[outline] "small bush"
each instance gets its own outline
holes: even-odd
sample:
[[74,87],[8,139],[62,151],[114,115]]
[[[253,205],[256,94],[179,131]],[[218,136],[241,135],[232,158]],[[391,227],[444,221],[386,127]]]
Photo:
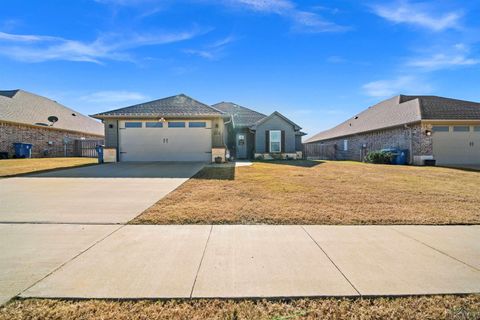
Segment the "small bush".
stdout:
[[274,153],[270,154],[273,160],[283,160],[283,155],[280,153]]
[[378,151],[371,151],[373,152],[369,152],[365,158],[365,161],[369,163],[380,164],[391,164],[393,159],[393,157],[392,153],[388,152]]
[[255,158],[255,160],[260,160],[258,161],[264,160],[264,156],[262,155],[257,155]]

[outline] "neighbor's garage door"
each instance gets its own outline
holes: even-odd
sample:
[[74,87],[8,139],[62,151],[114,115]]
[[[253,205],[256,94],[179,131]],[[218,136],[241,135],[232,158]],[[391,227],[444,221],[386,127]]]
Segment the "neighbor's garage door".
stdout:
[[438,164],[443,165],[468,164],[480,165],[480,126],[457,125],[459,126],[433,126],[433,154]]
[[165,122],[125,121],[121,121],[119,127],[119,139],[120,161],[198,161],[207,162],[211,160],[211,121],[187,121]]

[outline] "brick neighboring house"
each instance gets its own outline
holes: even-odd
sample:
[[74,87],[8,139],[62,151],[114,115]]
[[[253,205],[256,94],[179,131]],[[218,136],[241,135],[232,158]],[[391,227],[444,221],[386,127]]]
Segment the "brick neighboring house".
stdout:
[[[78,112],[47,98],[22,90],[0,91],[0,152],[8,152],[11,158],[14,153],[13,142],[32,143],[32,157],[53,157],[74,155],[74,140],[103,140],[104,134],[103,124]],[[51,116],[57,117],[58,121],[53,124],[47,120]]]
[[368,152],[392,147],[409,150],[409,163],[420,165],[427,159],[435,159],[439,165],[454,165],[467,164],[480,165],[480,103],[434,96],[417,96],[399,95],[372,106],[362,112],[331,129],[319,133],[308,139],[304,144],[306,156],[313,159],[347,160],[362,161]]

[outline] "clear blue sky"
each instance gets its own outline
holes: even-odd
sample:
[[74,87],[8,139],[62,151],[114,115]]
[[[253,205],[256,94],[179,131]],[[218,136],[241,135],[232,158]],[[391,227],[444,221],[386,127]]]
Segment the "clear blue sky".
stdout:
[[49,97],[86,114],[94,113],[180,93],[184,93],[208,104],[224,101],[231,101],[268,113],[277,110],[301,125],[310,135],[334,125],[380,100],[398,94],[431,94],[480,101],[480,3],[476,1],[378,1],[208,0],[29,0],[15,0],[1,6],[0,17],[0,89],[20,88]]

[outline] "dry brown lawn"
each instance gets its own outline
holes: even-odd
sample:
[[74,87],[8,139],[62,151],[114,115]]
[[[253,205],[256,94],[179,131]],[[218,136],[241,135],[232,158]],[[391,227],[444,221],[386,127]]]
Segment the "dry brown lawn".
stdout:
[[10,159],[0,160],[0,177],[12,176],[16,175],[29,173],[33,172],[64,168],[93,164],[97,163],[97,159],[91,158],[87,158],[74,157],[70,158],[43,158],[21,159]]
[[378,165],[350,162],[340,162],[287,161],[278,163],[257,162],[251,167],[223,168],[207,167],[175,191],[157,203],[131,222],[135,224],[247,224],[263,223],[268,224],[469,224],[480,223],[480,171],[468,171],[450,168]]
[[83,319],[113,319],[117,320],[152,319],[183,319],[187,320],[206,319],[230,319],[234,320],[251,319],[291,320],[300,319],[361,319],[365,320],[374,319],[450,319],[467,320],[480,319],[480,295],[469,295],[467,296],[441,296],[417,297],[340,299],[332,298],[276,301],[262,300],[188,300],[146,301],[117,301],[95,300],[74,301],[60,300],[15,300],[0,309],[0,320],[8,320],[27,319],[32,320]]

